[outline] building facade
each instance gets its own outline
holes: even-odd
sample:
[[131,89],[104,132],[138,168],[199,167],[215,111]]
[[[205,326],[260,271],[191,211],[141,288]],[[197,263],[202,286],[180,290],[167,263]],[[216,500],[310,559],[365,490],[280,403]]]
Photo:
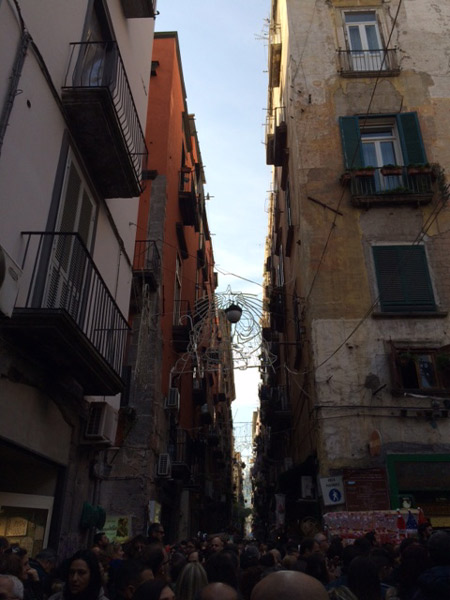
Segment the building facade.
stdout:
[[84,0],[75,3],[19,1],[0,1],[0,101],[1,105],[0,140],[0,408],[0,473],[1,534],[22,545],[32,554],[49,544],[64,556],[88,542],[90,533],[103,524],[105,515],[98,502],[98,449],[114,443],[120,397],[123,390],[122,365],[129,327],[127,320],[131,290],[135,229],[142,186],[142,170],[147,153],[144,136],[155,8],[155,2],[128,2],[117,0]]
[[188,111],[177,33],[155,33],[146,132],[147,146],[151,149],[146,172],[146,188],[141,196],[137,222],[130,324],[132,328],[125,368],[130,385],[122,398],[121,417],[124,435],[113,458],[108,460],[111,470],[102,485],[102,501],[109,515],[132,515],[132,533],[144,533],[149,522],[158,521],[164,524],[167,540],[183,539],[204,531],[227,526],[231,518],[232,494],[232,433],[231,404],[234,394],[229,325],[214,301],[218,275],[214,272],[214,258],[206,211],[205,177],[194,115]]
[[[448,334],[450,291],[448,280],[449,231],[448,186],[445,174],[450,162],[448,116],[450,89],[446,77],[447,32],[445,24],[450,14],[445,2],[428,7],[419,2],[346,0],[292,2],[288,0],[272,0],[269,36],[269,81],[267,135],[267,163],[274,166],[265,269],[266,307],[263,335],[277,362],[263,374],[260,392],[262,425],[256,444],[268,450],[260,459],[256,499],[279,492],[286,497],[286,526],[304,534],[301,526],[329,511],[420,506],[436,525],[449,525],[450,499],[443,483],[450,470],[449,419]],[[333,476],[339,493],[328,496],[326,482]]]

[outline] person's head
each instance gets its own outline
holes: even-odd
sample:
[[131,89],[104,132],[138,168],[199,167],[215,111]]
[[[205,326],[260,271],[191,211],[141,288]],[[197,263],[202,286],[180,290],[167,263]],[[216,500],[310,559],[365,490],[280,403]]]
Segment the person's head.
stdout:
[[186,541],[185,549],[186,555],[188,555],[192,552],[198,550],[199,546],[199,545],[196,539],[192,538]]
[[328,572],[326,564],[325,556],[320,552],[312,554],[306,559],[306,566],[305,573],[313,577],[319,581],[324,585],[327,585],[329,582]]
[[323,532],[319,532],[314,536],[314,540],[318,543],[319,547],[319,551],[323,553],[324,555],[326,554],[329,547],[329,542],[327,536]]
[[151,569],[139,560],[124,560],[121,563],[116,574],[115,582],[115,586],[119,597],[130,600],[140,585],[146,582],[154,579],[153,573]]
[[284,600],[328,600],[328,595],[324,586],[317,580],[303,573],[296,571],[277,571],[260,580],[253,589],[251,596],[251,600],[279,600],[281,597]]
[[145,582],[138,588],[132,598],[132,600],[175,600],[175,596],[173,591],[166,581],[154,579],[154,580]]
[[204,566],[207,574],[209,583],[219,582],[227,584],[237,589],[238,585],[238,575],[237,573],[238,569],[236,563],[232,557],[226,551],[219,551],[210,555]]
[[99,548],[105,551],[109,543],[109,539],[108,538],[104,532],[99,532],[94,535],[94,537],[93,542],[94,546]]
[[82,550],[75,553],[68,562],[65,591],[64,594],[66,598],[72,598],[81,597],[96,600],[102,586],[102,581],[99,563],[95,553],[88,550]]
[[187,562],[196,562],[203,563],[204,561],[203,555],[200,551],[196,550],[191,552],[190,552],[187,557]]
[[300,555],[302,558],[306,558],[312,554],[320,551],[319,543],[312,538],[305,538],[301,541],[300,548]]
[[431,536],[433,532],[433,529],[431,524],[429,521],[425,521],[427,522],[421,523],[418,527],[418,533],[419,539],[423,540],[424,541],[428,540]]
[[179,575],[177,580],[176,587],[177,596],[183,600],[194,600],[199,591],[205,587],[208,583],[207,573],[201,564],[197,562],[192,562],[186,564]]
[[7,574],[0,574],[0,600],[23,600],[24,593],[24,589],[23,584],[20,579],[15,576]]
[[165,532],[164,528],[160,523],[154,522],[149,526],[148,531],[148,535],[151,540],[151,541],[155,542],[156,541],[160,543],[163,543]]
[[128,559],[136,559],[140,557],[144,549],[148,544],[148,539],[140,534],[135,536],[131,539],[123,544],[123,548],[125,555]]
[[381,582],[386,581],[390,576],[393,570],[395,562],[393,555],[389,553],[386,549],[378,547],[374,547],[370,554],[370,559],[374,562],[378,569],[378,575]]
[[428,540],[427,545],[431,560],[437,566],[446,566],[450,565],[450,535],[444,531],[437,531],[431,535],[431,536]]
[[30,569],[28,555],[26,549],[22,548],[16,544],[12,544],[3,555],[2,568],[5,573],[13,575],[18,578],[23,582],[28,580],[28,573]]
[[185,554],[180,551],[172,553],[170,560],[170,577],[171,581],[176,582],[180,574],[187,563],[187,558]]
[[55,568],[57,561],[57,556],[55,551],[51,549],[44,549],[35,555],[35,560],[39,562],[44,571],[49,574]]
[[169,559],[167,553],[162,545],[158,543],[151,543],[144,548],[142,552],[141,559],[148,567],[152,569],[155,579],[162,579],[167,582],[169,575]]
[[218,552],[224,549],[224,542],[220,536],[215,536],[211,538],[210,543],[210,548],[212,552]]
[[219,582],[215,582],[207,585],[202,589],[198,596],[199,600],[238,600],[238,594],[236,589],[224,583]]
[[348,570],[348,588],[359,598],[364,598],[364,600],[381,600],[381,592],[380,581],[378,573],[378,567],[370,557],[366,556],[357,556],[350,564]]
[[421,573],[432,566],[428,550],[424,545],[415,541],[414,543],[407,546],[401,554],[401,559],[397,573],[399,588],[400,591],[413,589]]
[[4,553],[4,551],[8,549],[10,546],[10,544],[7,538],[3,536],[0,536],[0,555]]
[[248,569],[246,568],[257,566],[259,561],[260,555],[258,548],[254,545],[248,545],[241,554],[240,559],[240,565],[242,569]]

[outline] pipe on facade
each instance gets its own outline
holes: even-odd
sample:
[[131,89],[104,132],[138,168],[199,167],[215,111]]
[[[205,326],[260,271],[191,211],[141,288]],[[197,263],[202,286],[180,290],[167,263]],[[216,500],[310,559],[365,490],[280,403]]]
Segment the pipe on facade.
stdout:
[[22,32],[10,78],[7,95],[2,110],[0,120],[0,157],[4,140],[4,139],[16,96],[20,93],[18,86],[20,80],[27,51],[31,41],[31,37],[28,32],[25,30]]

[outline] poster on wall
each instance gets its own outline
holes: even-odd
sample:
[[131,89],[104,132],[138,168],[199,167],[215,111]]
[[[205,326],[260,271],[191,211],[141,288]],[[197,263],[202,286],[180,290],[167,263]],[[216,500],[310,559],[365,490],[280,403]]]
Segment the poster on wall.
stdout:
[[154,500],[150,500],[148,503],[148,517],[149,525],[153,523],[161,523],[161,504],[158,502]]
[[111,542],[122,543],[131,537],[131,516],[109,516],[109,514],[106,518],[103,530]]

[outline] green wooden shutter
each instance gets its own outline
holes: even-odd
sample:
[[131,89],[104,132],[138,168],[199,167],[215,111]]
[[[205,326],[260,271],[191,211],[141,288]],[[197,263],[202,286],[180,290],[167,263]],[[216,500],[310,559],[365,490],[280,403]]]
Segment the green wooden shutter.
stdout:
[[340,117],[339,122],[345,163],[345,167],[349,169],[362,167],[364,164],[361,145],[361,138],[358,117],[352,116],[350,117]]
[[422,139],[418,118],[416,112],[410,112],[406,113],[397,114],[397,123],[402,149],[404,164],[423,164],[427,163],[426,155]]
[[428,269],[426,254],[423,246],[373,246],[373,252],[381,309],[386,312],[431,312],[436,310],[434,296]]

